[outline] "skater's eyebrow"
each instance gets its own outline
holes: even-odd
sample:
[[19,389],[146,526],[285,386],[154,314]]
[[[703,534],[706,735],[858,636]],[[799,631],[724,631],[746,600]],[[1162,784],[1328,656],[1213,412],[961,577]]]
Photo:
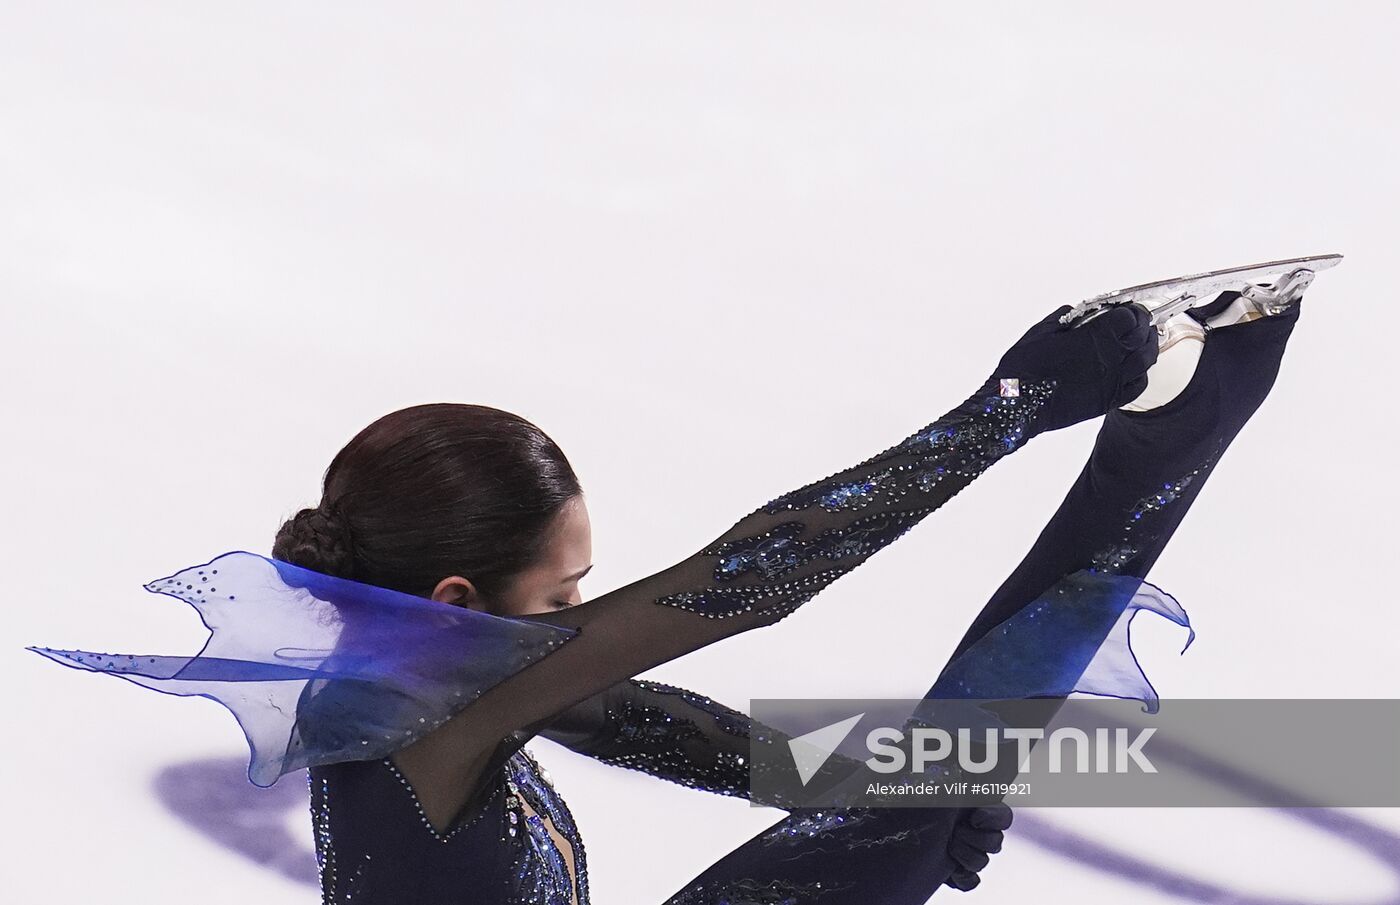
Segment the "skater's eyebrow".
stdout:
[[593,567],[593,563],[578,572],[561,579],[561,583],[583,578]]

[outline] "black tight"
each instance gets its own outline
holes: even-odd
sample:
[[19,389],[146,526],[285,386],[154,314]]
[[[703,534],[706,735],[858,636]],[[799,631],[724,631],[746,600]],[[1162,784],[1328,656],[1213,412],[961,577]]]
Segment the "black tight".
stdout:
[[[1112,410],[1105,419],[1087,464],[1027,554],[986,604],[957,648],[955,658],[1068,574],[1096,567],[1144,579],[1202,490],[1219,459],[1273,387],[1286,343],[1301,312],[1301,300],[1283,314],[1215,329],[1209,335],[1192,380],[1178,397],[1158,409],[1140,413]],[[818,903],[822,905],[923,905],[958,867],[948,849],[953,827],[964,812],[954,808],[873,808],[850,812],[842,823],[832,823],[832,811],[796,810],[723,857],[670,899],[666,905],[709,903]],[[947,696],[936,682],[927,696]]]

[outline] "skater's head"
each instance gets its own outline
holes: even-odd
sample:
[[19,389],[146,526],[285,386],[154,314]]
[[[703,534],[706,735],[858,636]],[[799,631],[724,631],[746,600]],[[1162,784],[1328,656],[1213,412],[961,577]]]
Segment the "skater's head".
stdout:
[[563,452],[542,430],[519,416],[487,406],[443,403],[414,406],[385,415],[362,430],[334,457],[324,476],[321,504],[297,513],[280,527],[271,552],[274,558],[313,570],[505,616],[518,616],[561,609],[581,602],[579,581],[591,566],[591,529],[581,486]]

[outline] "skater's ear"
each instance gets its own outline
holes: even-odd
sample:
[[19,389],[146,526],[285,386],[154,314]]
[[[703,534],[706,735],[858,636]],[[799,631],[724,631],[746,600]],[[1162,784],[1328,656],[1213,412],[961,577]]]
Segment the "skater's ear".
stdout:
[[486,604],[474,585],[468,579],[454,575],[443,579],[436,585],[431,595],[431,599],[440,602],[482,611],[487,609]]

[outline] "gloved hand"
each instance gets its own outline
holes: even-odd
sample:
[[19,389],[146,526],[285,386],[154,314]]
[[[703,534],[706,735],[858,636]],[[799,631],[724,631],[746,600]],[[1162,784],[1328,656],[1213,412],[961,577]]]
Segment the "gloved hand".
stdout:
[[945,885],[963,891],[971,890],[980,883],[979,872],[988,865],[990,855],[1001,850],[1005,831],[1013,822],[1013,812],[1008,806],[1002,804],[990,807],[980,807],[967,810],[955,826],[947,850],[959,866],[945,881]]
[[1115,307],[1079,325],[1062,325],[1058,319],[1072,307],[1062,306],[1031,327],[1002,357],[988,382],[995,388],[1001,379],[1016,378],[1023,382],[1052,380],[1056,383],[1048,401],[1032,422],[1033,433],[1055,430],[1095,418],[1131,401],[1147,387],[1146,371],[1157,361],[1158,335],[1145,308],[1130,304]]

